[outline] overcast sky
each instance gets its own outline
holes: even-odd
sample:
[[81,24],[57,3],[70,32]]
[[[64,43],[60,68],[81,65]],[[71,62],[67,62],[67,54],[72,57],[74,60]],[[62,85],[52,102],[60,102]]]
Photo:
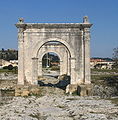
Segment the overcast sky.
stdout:
[[113,49],[113,48],[118,47],[118,0],[0,0],[0,49],[3,48],[7,49],[10,48],[17,49],[17,30],[14,24],[18,22],[18,18],[22,17],[24,18],[26,23],[37,23],[37,22],[41,23],[45,22],[52,23],[61,23],[65,22],[72,23],[81,23],[83,20],[83,16],[89,16],[89,20],[93,25],[91,29],[91,56],[94,57],[112,57]]

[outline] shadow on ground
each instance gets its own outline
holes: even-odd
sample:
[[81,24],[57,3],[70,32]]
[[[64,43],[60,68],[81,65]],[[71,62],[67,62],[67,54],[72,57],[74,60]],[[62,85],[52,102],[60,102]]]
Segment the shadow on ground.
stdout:
[[55,84],[51,83],[50,82],[46,84],[44,81],[40,80],[38,80],[38,85],[41,86],[51,87],[55,87],[65,90],[67,85],[70,84],[70,76],[65,75],[59,76],[50,76],[50,75],[48,76],[56,79],[59,81]]

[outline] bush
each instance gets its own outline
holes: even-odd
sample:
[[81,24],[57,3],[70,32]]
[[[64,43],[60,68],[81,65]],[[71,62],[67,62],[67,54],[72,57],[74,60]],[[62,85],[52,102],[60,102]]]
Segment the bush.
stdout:
[[59,66],[52,66],[51,69],[52,70],[56,71],[61,69],[60,68]]
[[8,69],[8,66],[4,66],[3,69]]
[[14,67],[12,65],[8,65],[8,70],[12,70]]
[[8,66],[3,67],[3,69],[13,70],[14,67],[12,65],[8,65]]

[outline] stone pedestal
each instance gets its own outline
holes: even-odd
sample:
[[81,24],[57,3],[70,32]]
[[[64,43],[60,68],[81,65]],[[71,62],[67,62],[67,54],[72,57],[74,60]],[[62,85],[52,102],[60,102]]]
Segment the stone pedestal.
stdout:
[[84,85],[86,84],[82,84],[78,86],[77,90],[77,94],[81,96],[91,96],[91,94],[92,84],[88,84]]

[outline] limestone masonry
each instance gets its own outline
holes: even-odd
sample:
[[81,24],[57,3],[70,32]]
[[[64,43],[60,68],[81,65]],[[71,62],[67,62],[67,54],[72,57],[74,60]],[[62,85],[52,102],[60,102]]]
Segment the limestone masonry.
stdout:
[[[88,22],[88,18],[86,15],[83,19],[83,23],[24,23],[24,19],[23,21],[22,17],[16,25],[18,29],[18,80],[18,84],[22,84],[26,81],[30,84],[37,84],[38,76],[42,76],[42,58],[45,52],[55,52],[59,57],[60,55],[60,75],[66,74],[70,76],[71,80],[70,84],[80,85],[81,84],[89,84],[91,83],[90,72],[90,27],[93,25]],[[55,41],[60,42],[63,46],[58,50],[60,48],[53,50],[55,49],[45,49],[45,44],[49,42]]]

